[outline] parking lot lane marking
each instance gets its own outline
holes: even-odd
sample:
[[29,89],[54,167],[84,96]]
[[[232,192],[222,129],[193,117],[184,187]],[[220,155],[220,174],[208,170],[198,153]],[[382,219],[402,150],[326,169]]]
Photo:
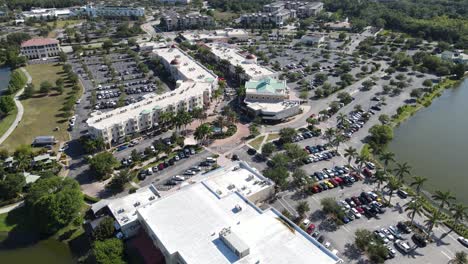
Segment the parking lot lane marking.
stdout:
[[443,251],[440,252],[444,255],[450,260],[452,259],[448,254]]
[[349,229],[344,226],[343,225],[343,229],[349,233],[351,233]]
[[455,255],[450,249],[446,248],[445,247],[446,252],[447,250],[449,254],[450,252],[451,255]]

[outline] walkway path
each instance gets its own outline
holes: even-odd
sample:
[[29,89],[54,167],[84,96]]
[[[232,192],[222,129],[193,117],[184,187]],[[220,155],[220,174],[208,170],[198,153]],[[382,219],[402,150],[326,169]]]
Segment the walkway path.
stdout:
[[24,205],[24,201],[21,201],[16,203],[3,207],[0,208],[0,214],[4,214],[9,212],[15,209]]
[[[21,120],[23,116],[24,110],[23,106],[18,98],[23,94],[24,90],[24,86],[20,91],[18,91],[14,98],[15,103],[18,110],[16,118],[7,131],[1,136],[0,140],[0,144],[1,144],[7,139],[17,126]],[[21,69],[26,76],[27,78],[27,82],[25,86],[31,83],[32,79],[28,72],[23,68],[21,68]]]

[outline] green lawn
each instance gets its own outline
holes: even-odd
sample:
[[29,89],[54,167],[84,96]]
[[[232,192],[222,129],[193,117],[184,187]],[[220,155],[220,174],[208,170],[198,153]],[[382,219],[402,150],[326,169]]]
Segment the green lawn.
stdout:
[[[69,140],[67,129],[68,125],[67,119],[63,118],[61,110],[66,99],[73,92],[67,83],[63,94],[59,95],[52,91],[46,96],[38,95],[28,99],[21,101],[24,107],[24,114],[22,119],[18,126],[5,142],[2,144],[2,148],[5,148],[11,151],[23,144],[31,144],[34,138],[38,136],[53,135],[58,141],[65,141]],[[61,65],[41,64],[36,65],[29,65],[25,68],[30,74],[36,90],[40,88],[40,83],[47,80],[54,85],[56,80],[60,77],[65,78]],[[59,131],[53,131],[57,126]]]
[[[84,20],[74,19],[69,19],[67,20],[57,20],[57,29],[61,29],[65,28],[65,25],[68,24],[69,26],[81,23],[82,22],[84,22]],[[53,26],[54,22],[48,22],[47,24],[51,26]]]
[[2,136],[8,129],[14,121],[16,117],[17,113],[17,109],[15,106],[15,110],[10,113],[2,119],[0,121],[0,136]]
[[269,134],[267,138],[266,142],[269,142],[276,139],[280,138],[280,135],[277,133],[271,133],[273,134]]
[[215,10],[213,14],[214,19],[218,21],[231,21],[238,17],[239,17],[239,15],[234,13],[228,12],[223,12],[217,11]]
[[249,145],[256,149],[256,150],[260,150],[260,147],[265,137],[266,136],[262,136],[258,137],[249,142]]

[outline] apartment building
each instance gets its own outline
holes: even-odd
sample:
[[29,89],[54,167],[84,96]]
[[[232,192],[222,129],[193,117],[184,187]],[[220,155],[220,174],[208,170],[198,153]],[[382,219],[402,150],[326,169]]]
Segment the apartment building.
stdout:
[[209,29],[214,28],[215,24],[214,20],[211,16],[203,15],[199,13],[182,14],[174,13],[170,13],[162,16],[160,26],[162,30],[169,31],[191,29]]
[[[237,75],[242,80],[258,80],[270,77],[271,78],[277,78],[279,74],[276,72],[264,66],[258,65],[256,56],[252,54],[245,53],[241,53],[235,46],[224,43],[207,43],[206,45],[210,50],[215,60],[219,61],[224,60],[229,62],[229,70],[233,75]],[[236,67],[242,68],[243,72],[241,73],[236,72]]]
[[142,7],[119,6],[96,6],[88,5],[83,8],[85,13],[89,16],[92,17],[141,17],[145,15],[145,9]]
[[245,14],[241,16],[241,21],[244,25],[259,24],[267,24],[269,23],[275,26],[280,27],[286,24],[287,20],[297,18],[305,18],[318,15],[323,9],[323,3],[317,2],[280,1],[265,5],[263,8],[263,12],[254,13],[250,14]]
[[296,263],[315,263],[324,264],[343,263],[340,259],[299,227],[273,208],[263,210],[256,206],[258,202],[263,201],[274,193],[274,183],[244,162],[237,162],[229,167],[224,167],[204,175],[199,179],[190,179],[190,183],[182,184],[177,190],[162,197],[151,204],[142,207],[137,210],[138,219],[142,228],[154,244],[161,252],[167,264],[186,263],[224,264],[233,263],[267,263],[271,264]]
[[170,73],[173,79],[177,81],[177,87],[172,91],[162,95],[150,94],[145,96],[145,99],[139,102],[103,113],[98,111],[86,121],[89,127],[89,133],[95,138],[101,138],[107,143],[115,143],[123,140],[126,136],[130,136],[159,127],[159,116],[166,111],[170,111],[175,113],[182,110],[186,111],[190,111],[196,108],[203,108],[210,103],[212,91],[217,88],[217,76],[196,61],[177,47],[175,46],[168,48],[157,49],[153,51],[154,55],[160,59]]
[[38,59],[58,56],[60,52],[60,48],[59,41],[55,39],[49,38],[35,38],[28,40],[21,43],[21,54],[29,59]]

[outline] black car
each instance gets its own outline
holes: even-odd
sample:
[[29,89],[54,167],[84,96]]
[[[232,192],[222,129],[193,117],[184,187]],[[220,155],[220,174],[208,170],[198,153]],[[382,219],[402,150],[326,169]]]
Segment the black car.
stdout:
[[210,165],[210,163],[206,161],[202,161],[202,163],[201,161],[199,165],[203,167],[211,166]]
[[409,227],[404,223],[402,222],[398,222],[397,227],[405,233],[407,234],[411,233],[411,231]]
[[421,235],[417,234],[414,234],[412,237],[413,242],[419,246],[420,247],[425,247],[427,246],[427,242],[425,238]]
[[250,147],[247,151],[248,154],[251,155],[255,155],[257,152],[255,149],[251,148]]
[[168,160],[168,164],[172,166],[172,164],[173,166],[175,162],[173,158]]
[[324,240],[325,239],[323,235],[320,235],[317,240],[319,243],[322,243]]
[[370,207],[374,209],[377,213],[381,214],[385,213],[385,210],[379,207],[378,205],[374,204],[370,204]]
[[239,160],[239,158],[237,154],[235,154],[232,156],[232,160],[236,160],[235,161]]

